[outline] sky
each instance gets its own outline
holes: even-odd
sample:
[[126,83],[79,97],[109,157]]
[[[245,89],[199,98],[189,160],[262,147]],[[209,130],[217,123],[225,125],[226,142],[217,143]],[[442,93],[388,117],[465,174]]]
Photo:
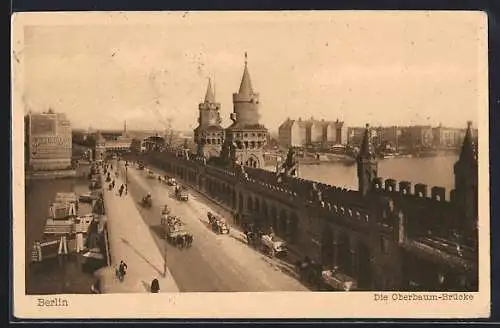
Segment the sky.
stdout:
[[311,118],[330,120],[341,119],[348,126],[426,124],[465,127],[468,120],[477,121],[482,87],[486,78],[484,71],[486,35],[482,15],[470,13],[442,13],[348,12],[223,13],[219,12],[98,14],[79,13],[75,16],[66,17],[62,14],[24,27],[24,46],[18,57],[23,68],[24,87],[22,93],[25,110],[40,111],[50,108],[67,114],[75,128],[121,129],[126,119],[128,129],[165,129],[168,119],[177,130],[191,130],[197,126],[198,104],[203,100],[209,76],[215,84],[216,99],[222,106],[223,126],[229,125],[229,114],[233,111],[232,94],[238,90],[244,67],[244,53],[248,52],[248,65],[254,90],[260,94],[261,122],[274,132],[285,119]]

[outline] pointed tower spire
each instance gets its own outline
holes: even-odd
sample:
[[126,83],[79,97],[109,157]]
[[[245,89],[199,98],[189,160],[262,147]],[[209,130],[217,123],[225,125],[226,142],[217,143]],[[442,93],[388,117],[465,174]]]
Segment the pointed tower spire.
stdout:
[[371,142],[371,135],[370,126],[366,124],[365,132],[363,138],[357,158],[358,184],[358,189],[362,196],[367,195],[373,188],[373,183],[374,179],[378,177],[378,163],[375,156]]
[[457,220],[456,224],[458,231],[476,242],[478,237],[477,232],[478,206],[478,163],[475,149],[474,148],[472,130],[472,122],[467,122],[468,126],[465,135],[458,161],[454,164],[455,186],[452,196],[452,201],[456,204],[457,212]]
[[468,120],[467,124],[467,128],[465,136],[463,142],[459,159],[460,162],[472,162],[476,161],[477,157],[476,156],[473,142],[472,129],[472,122]]
[[212,89],[211,80],[209,77],[209,80],[205,97],[205,102],[208,103],[215,103],[215,98],[213,90]]
[[124,133],[128,132],[127,131],[127,123],[125,119],[124,124]]
[[239,90],[239,94],[249,95],[253,94],[253,90],[247,63],[247,52],[245,52],[245,65],[243,75],[240,86]]
[[359,155],[361,157],[367,158],[371,156],[373,153],[373,147],[371,141],[371,133],[369,124],[366,124],[365,131],[361,145]]

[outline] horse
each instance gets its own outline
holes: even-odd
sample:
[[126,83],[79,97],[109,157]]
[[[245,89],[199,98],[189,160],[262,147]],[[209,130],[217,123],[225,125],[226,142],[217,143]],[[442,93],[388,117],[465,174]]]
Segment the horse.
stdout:
[[186,234],[185,237],[186,247],[189,248],[192,246],[193,239],[193,235],[190,234]]
[[182,236],[179,235],[174,238],[174,245],[179,248],[183,248],[184,244],[183,246],[183,236]]

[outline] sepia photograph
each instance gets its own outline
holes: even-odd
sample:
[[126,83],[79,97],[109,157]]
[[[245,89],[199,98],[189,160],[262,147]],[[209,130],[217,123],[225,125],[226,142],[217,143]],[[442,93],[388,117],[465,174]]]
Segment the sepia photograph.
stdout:
[[12,17],[13,269],[14,316],[21,318],[275,318],[362,317],[415,318],[488,317],[490,309],[490,273],[487,15],[481,12],[327,11],[213,12],[126,12],[20,13]]

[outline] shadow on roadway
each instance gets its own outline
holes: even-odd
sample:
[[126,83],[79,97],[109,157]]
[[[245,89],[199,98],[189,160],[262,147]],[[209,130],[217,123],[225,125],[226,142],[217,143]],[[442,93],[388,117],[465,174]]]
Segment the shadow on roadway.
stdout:
[[230,234],[230,237],[234,239],[248,247],[250,246],[245,238],[238,236],[236,236],[232,234]]
[[151,289],[150,291],[150,284],[143,280],[141,281],[144,288],[146,292],[150,293]]
[[159,225],[152,225],[148,227],[161,239],[165,240],[166,238],[164,228],[161,224]]
[[139,256],[147,263],[157,272],[160,274],[164,273],[160,270],[154,265],[143,255],[132,246],[126,239],[122,238],[121,238],[123,243],[130,247],[135,253]]

